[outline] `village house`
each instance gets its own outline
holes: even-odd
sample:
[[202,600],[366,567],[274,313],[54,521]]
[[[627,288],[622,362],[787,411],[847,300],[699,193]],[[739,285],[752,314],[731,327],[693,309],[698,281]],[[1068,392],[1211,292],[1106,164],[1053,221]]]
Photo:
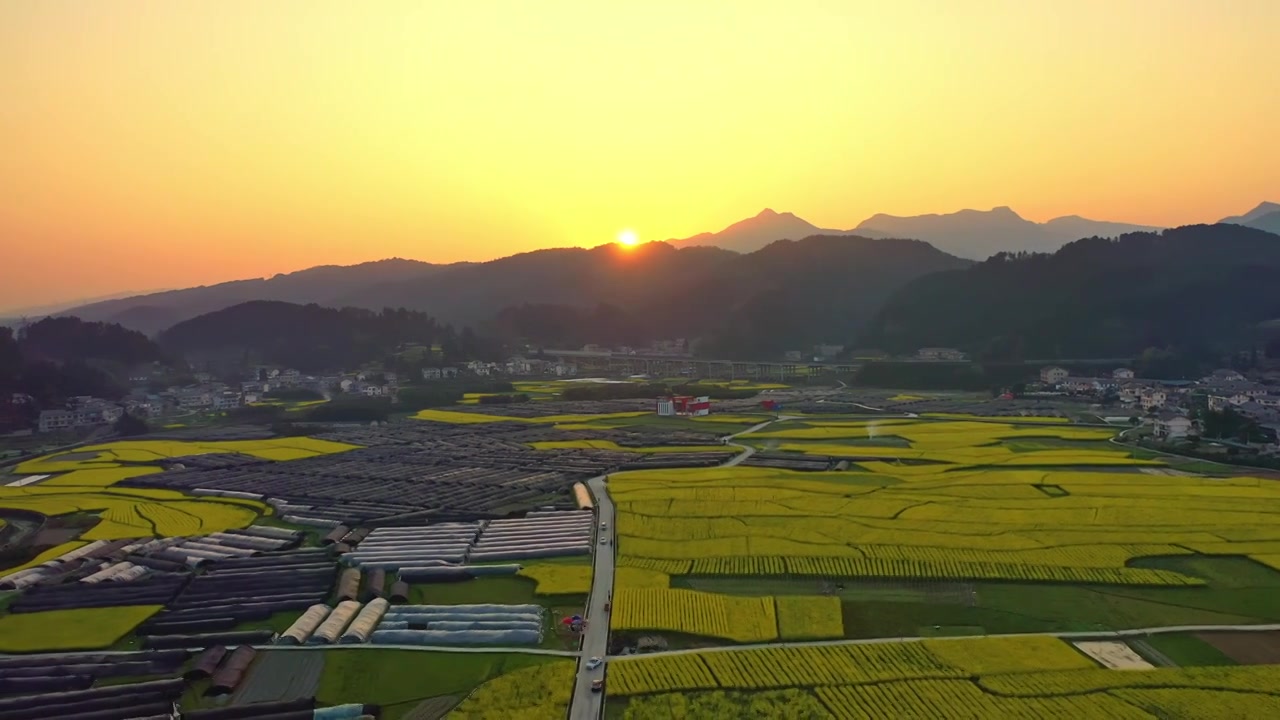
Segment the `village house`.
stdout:
[[38,418],[38,428],[41,433],[76,428],[89,427],[113,423],[124,415],[125,409],[120,405],[101,399],[85,396],[72,398],[66,409],[54,409],[42,411]]
[[215,394],[212,399],[212,406],[215,411],[224,411],[240,407],[242,403],[242,398],[241,394],[228,391]]
[[1151,389],[1141,395],[1140,399],[1140,403],[1143,410],[1149,412],[1153,410],[1165,407],[1168,396],[1164,390],[1155,389]]
[[1068,377],[1059,384],[1069,390],[1076,393],[1102,393],[1116,387],[1118,383],[1112,378]]
[[916,354],[916,359],[924,361],[942,362],[949,361],[954,362],[965,361],[967,358],[966,354],[959,350],[954,348],[919,348]]
[[1215,385],[1225,383],[1245,381],[1245,377],[1240,373],[1234,370],[1228,369],[1217,369],[1201,380],[1202,384]]
[[1198,434],[1195,424],[1191,419],[1171,411],[1163,411],[1155,418],[1154,429],[1155,435],[1158,439],[1169,440],[1183,439]]
[[1056,366],[1048,366],[1040,369],[1040,380],[1043,384],[1050,385],[1058,385],[1067,379],[1069,374],[1066,369]]
[[1112,372],[1112,377],[1117,380],[1130,380],[1134,378],[1135,374],[1133,370],[1128,368],[1117,368]]

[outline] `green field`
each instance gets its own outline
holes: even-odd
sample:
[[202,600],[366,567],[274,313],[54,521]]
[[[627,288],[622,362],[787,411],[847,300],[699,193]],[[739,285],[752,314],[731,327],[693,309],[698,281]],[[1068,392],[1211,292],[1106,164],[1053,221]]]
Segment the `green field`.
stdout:
[[382,705],[382,720],[398,720],[424,700],[441,696],[464,696],[490,679],[527,668],[564,661],[560,658],[532,655],[492,653],[443,653],[393,649],[379,650],[334,648],[326,650],[325,666],[316,699],[325,704],[361,703]]
[[141,623],[161,609],[160,605],[153,605],[42,611],[44,612],[0,615],[0,652],[43,652],[98,649],[108,648],[128,634]]

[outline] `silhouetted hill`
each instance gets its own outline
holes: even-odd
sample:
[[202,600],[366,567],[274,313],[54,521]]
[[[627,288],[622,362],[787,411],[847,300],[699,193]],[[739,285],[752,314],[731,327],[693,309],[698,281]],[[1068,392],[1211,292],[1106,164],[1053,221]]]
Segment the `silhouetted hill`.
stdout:
[[778,240],[789,239],[795,240],[817,235],[842,235],[854,233],[840,230],[822,229],[788,212],[778,213],[770,209],[765,209],[755,216],[735,223],[716,233],[706,232],[685,239],[672,239],[667,242],[677,248],[696,246],[712,246],[741,253],[754,252]]
[[878,214],[860,223],[853,231],[887,237],[911,238],[925,241],[945,252],[964,258],[983,259],[1000,252],[1052,252],[1068,242],[1084,237],[1116,237],[1127,232],[1160,230],[1153,227],[1091,220],[1077,216],[1067,216],[1054,219],[1042,224],[1026,220],[1008,207],[999,207],[989,211],[963,210],[948,214],[931,214],[906,217]]
[[1223,218],[1219,223],[1226,223],[1253,226],[1255,222],[1270,214],[1280,212],[1280,204],[1264,201],[1250,211],[1242,215]]
[[1219,222],[1247,226],[1273,233],[1280,234],[1280,204],[1269,202],[1263,202],[1244,215],[1225,218]]
[[116,324],[97,322],[87,322],[75,317],[50,317],[24,326],[17,333],[19,346],[25,359],[29,361],[49,361],[57,363],[99,361],[128,366],[161,360],[163,355],[159,347],[144,335]]
[[157,345],[143,335],[114,324],[87,322],[72,317],[44,318],[23,326],[16,333],[9,328],[0,328],[0,393],[22,392],[32,395],[42,407],[54,407],[72,396],[81,395],[116,398],[125,392],[128,371],[135,365],[163,360],[163,353]]
[[1276,211],[1253,219],[1244,224],[1251,227],[1275,234],[1280,235],[1280,211]]
[[402,307],[422,309],[451,322],[471,324],[490,320],[503,308],[524,303],[591,306],[604,302],[627,308],[640,307],[695,282],[737,257],[734,253],[716,248],[694,247],[677,250],[666,243],[654,242],[630,248],[609,244],[590,249],[573,248],[542,250],[452,269],[438,274],[428,281],[414,280],[389,284],[341,297],[340,304],[364,307]]
[[313,304],[301,305],[277,301],[251,301],[186,320],[161,333],[157,341],[168,351],[196,362],[214,365],[277,364],[307,372],[331,369],[351,369],[371,361],[380,361],[405,344],[441,345],[446,356],[454,360],[468,358],[476,350],[468,344],[475,342],[469,330],[460,333],[423,313],[404,310],[385,310],[378,312],[355,308],[334,309]]
[[265,279],[244,280],[150,294],[95,303],[69,309],[61,313],[86,319],[115,322],[150,335],[183,320],[250,300],[277,300],[289,302],[339,305],[342,297],[387,283],[393,283],[412,278],[425,278],[452,266],[439,265],[400,259],[390,259],[351,266],[321,266]]
[[[495,327],[510,338],[545,345],[576,345],[595,337],[595,342],[634,343],[681,337],[701,340],[700,354],[740,357],[771,356],[788,349],[805,349],[820,341],[847,343],[890,294],[904,283],[927,273],[966,267],[970,263],[945,254],[924,243],[845,236],[815,236],[796,241],[778,241],[757,252],[739,255],[718,251],[710,256],[695,252],[691,257],[715,262],[687,266],[677,282],[655,274],[665,272],[668,264],[656,264],[642,273],[638,267],[627,274],[639,292],[599,292],[591,303],[519,303],[499,313]],[[662,243],[651,249],[661,257],[679,259],[700,248],[674,250]]]
[[1131,356],[1151,347],[1237,346],[1249,338],[1257,324],[1280,316],[1280,237],[1252,228],[1229,224],[1187,226],[1158,233],[1133,233],[1114,240],[1091,238],[1072,242],[1053,254],[1001,254],[963,271],[937,273],[902,286],[869,326],[859,344],[906,352],[925,346],[955,346],[991,359]]

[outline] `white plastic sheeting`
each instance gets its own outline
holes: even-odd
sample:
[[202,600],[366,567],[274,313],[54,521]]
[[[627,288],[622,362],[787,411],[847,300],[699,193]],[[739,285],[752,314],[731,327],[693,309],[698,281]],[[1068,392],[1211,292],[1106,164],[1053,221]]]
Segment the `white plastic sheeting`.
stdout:
[[369,602],[360,612],[347,630],[340,638],[340,643],[356,643],[367,642],[389,607],[389,601],[380,597]]
[[281,634],[277,642],[284,644],[304,644],[330,614],[331,608],[324,604],[316,604],[307,609],[300,618],[291,625],[285,632]]
[[296,539],[298,535],[298,531],[270,526],[256,525],[251,525],[246,528],[241,529],[239,532],[266,537],[274,537],[289,540]]
[[507,560],[518,559],[557,557],[590,554],[590,547],[586,544],[581,545],[552,547],[530,547],[523,549],[510,549],[487,551],[473,551],[469,556],[469,560],[476,561]]
[[327,644],[335,642],[355,617],[361,606],[358,601],[344,601],[339,603],[314,633],[308,641],[313,644]]

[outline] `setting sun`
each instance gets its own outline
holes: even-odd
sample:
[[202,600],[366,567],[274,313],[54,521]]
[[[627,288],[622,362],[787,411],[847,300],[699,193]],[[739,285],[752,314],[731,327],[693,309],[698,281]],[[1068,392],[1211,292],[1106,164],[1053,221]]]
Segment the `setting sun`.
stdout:
[[638,235],[633,231],[628,229],[620,232],[617,239],[619,244],[626,246],[635,246],[638,242]]

